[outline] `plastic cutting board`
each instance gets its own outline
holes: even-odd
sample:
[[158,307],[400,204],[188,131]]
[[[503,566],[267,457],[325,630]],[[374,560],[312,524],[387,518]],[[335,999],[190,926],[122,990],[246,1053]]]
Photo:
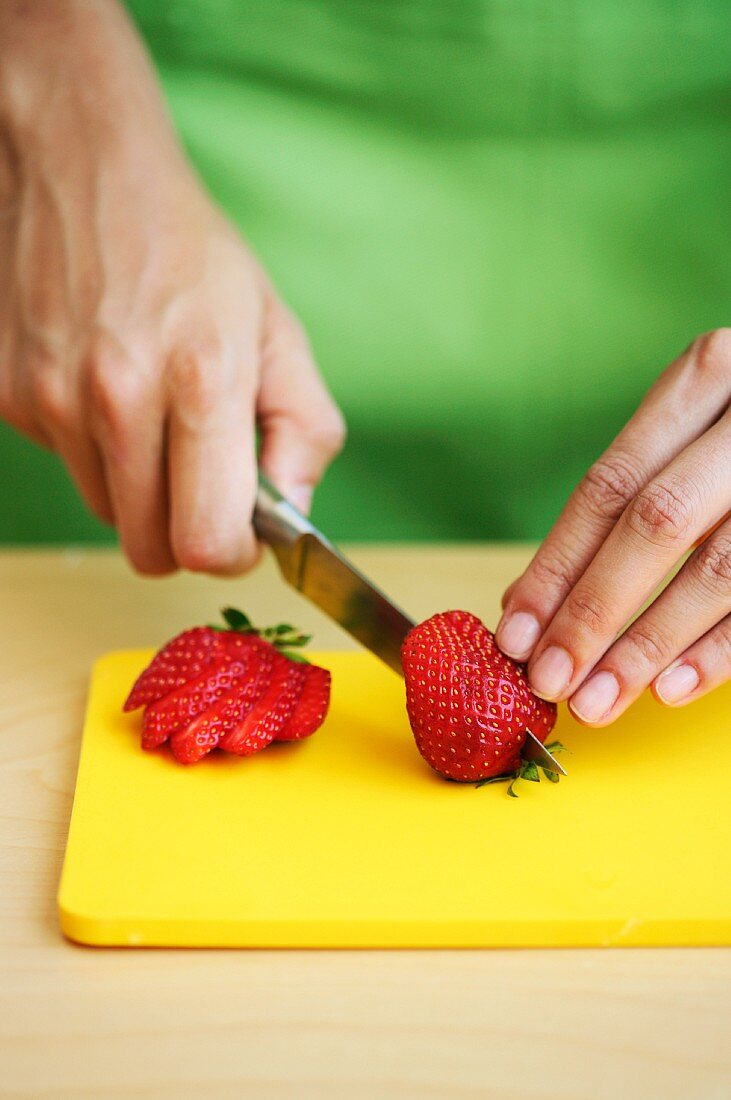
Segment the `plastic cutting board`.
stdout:
[[565,759],[571,775],[558,785],[522,783],[518,800],[509,799],[503,784],[479,788],[444,781],[431,772],[416,752],[406,717],[402,681],[367,653],[328,653],[315,658],[333,670],[333,702],[326,725],[305,743],[275,745],[248,760],[216,753],[196,767],[177,766],[165,749],[149,755],[138,748],[140,714],[123,715],[120,710],[129,686],[151,653],[138,651],[110,653],[95,664],[59,901],[61,928],[72,939],[89,944],[270,947],[362,947],[731,944],[731,804],[727,766],[731,720],[731,686],[685,709],[665,710],[647,696],[610,729],[591,731],[575,725],[563,707],[556,733],[574,753]]

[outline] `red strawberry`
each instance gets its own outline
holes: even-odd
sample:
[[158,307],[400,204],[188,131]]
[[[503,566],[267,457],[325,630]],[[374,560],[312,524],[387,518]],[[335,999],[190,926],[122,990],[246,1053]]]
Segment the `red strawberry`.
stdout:
[[238,755],[249,755],[270,743],[290,719],[301,697],[306,675],[306,666],[294,663],[275,653],[275,659],[268,684],[264,692],[241,722],[221,738],[221,747]]
[[229,608],[223,612],[229,630],[203,626],[186,632],[166,644],[136,681],[123,708],[127,711],[146,704],[141,745],[152,750],[170,738],[172,753],[182,763],[194,763],[217,745],[243,756],[265,747],[274,738],[293,740],[310,735],[323,723],[329,704],[330,674],[287,651],[304,645],[310,639],[287,624],[258,632],[241,612]]
[[151,663],[138,677],[124,705],[124,711],[131,711],[161,698],[198,675],[211,664],[222,648],[220,633],[210,627],[199,627],[185,632],[174,638],[158,652]]
[[460,611],[451,611],[436,615],[409,632],[402,647],[402,661],[406,683],[408,714],[419,752],[433,768],[448,778],[465,781],[483,781],[496,777],[519,776],[528,766],[532,769],[526,778],[537,778],[536,765],[523,765],[521,758],[527,727],[543,742],[556,719],[556,705],[539,700],[529,689],[523,668],[502,654],[496,647],[492,634],[475,615]]
[[142,747],[146,749],[152,749],[165,742],[169,736],[186,727],[199,715],[208,710],[230,689],[232,685],[243,677],[247,664],[243,661],[233,661],[224,653],[209,669],[147,707],[143,719]]
[[182,763],[191,763],[195,762],[220,743],[223,736],[238,727],[270,685],[276,661],[303,668],[281,656],[273,646],[267,643],[259,649],[247,669],[247,673],[215,702],[188,725],[176,732],[171,739],[171,748],[175,757]]
[[331,675],[328,670],[315,666],[306,666],[306,677],[298,705],[289,720],[277,734],[276,741],[299,740],[311,735],[322,723],[322,715],[327,709],[330,697]]

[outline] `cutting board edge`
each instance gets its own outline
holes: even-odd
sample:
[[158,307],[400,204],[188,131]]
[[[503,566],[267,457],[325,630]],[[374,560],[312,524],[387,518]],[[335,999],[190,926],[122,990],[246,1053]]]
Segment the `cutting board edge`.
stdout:
[[61,930],[68,939],[81,945],[94,946],[283,949],[370,949],[523,948],[731,946],[731,917],[712,921],[705,919],[593,920],[570,925],[562,918],[551,921],[426,922],[322,921],[209,921],[141,920],[126,917],[111,919],[73,911],[63,900],[63,883],[57,899]]

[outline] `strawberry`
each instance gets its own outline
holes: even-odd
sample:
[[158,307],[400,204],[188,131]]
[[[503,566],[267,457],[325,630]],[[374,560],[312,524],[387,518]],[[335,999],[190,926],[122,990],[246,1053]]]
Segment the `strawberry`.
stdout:
[[203,672],[213,661],[222,648],[219,632],[210,627],[199,627],[180,634],[158,652],[149,666],[141,673],[133,687],[124,706],[124,711],[132,711],[144,705],[158,700]]
[[529,690],[523,667],[499,652],[492,634],[476,616],[462,611],[448,611],[430,618],[410,631],[402,645],[402,663],[406,682],[407,710],[418,749],[426,760],[438,773],[453,780],[485,782],[500,778],[539,779],[537,766],[520,758],[528,729],[543,742],[555,723],[556,705],[539,699]]
[[311,735],[323,722],[329,705],[330,672],[310,664],[295,650],[310,641],[287,623],[261,631],[255,629],[244,614],[230,607],[223,611],[226,627],[199,627],[179,635],[160,650],[135,682],[123,709],[127,711],[145,706],[141,745],[150,751],[168,740],[174,757],[183,764],[195,763],[217,746],[239,755],[250,755],[275,739],[294,740]]
[[235,727],[224,734],[220,743],[227,751],[240,755],[249,755],[273,741],[289,722],[301,697],[308,672],[307,667],[290,661],[276,653],[266,688],[246,715]]
[[327,670],[314,666],[308,666],[308,677],[303,687],[298,706],[288,722],[278,733],[276,739],[281,741],[302,739],[311,735],[321,724],[321,715],[327,708],[330,694],[331,678]]

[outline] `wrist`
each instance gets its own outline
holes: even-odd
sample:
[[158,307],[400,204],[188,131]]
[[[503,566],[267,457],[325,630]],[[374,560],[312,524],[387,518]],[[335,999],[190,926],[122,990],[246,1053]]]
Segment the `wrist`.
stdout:
[[82,142],[98,151],[132,150],[143,161],[146,148],[155,149],[157,156],[181,156],[149,58],[122,6],[113,0],[4,0],[0,13],[0,134],[21,159],[50,156],[64,159]]

